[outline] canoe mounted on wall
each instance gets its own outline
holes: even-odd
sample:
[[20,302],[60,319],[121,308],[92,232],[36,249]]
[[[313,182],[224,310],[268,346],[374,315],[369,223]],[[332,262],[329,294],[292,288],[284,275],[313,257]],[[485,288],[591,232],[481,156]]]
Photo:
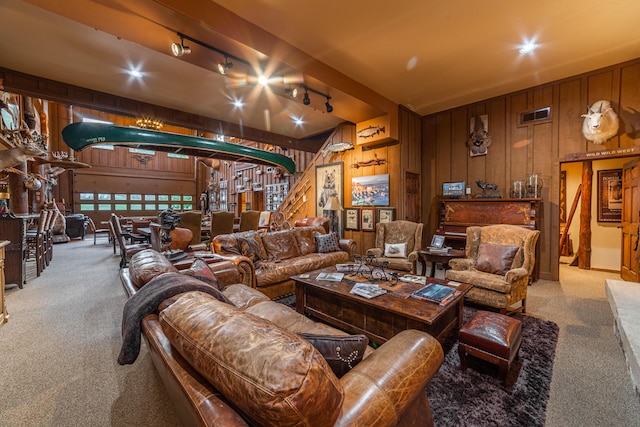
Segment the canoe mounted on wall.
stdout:
[[62,136],[65,143],[74,150],[79,151],[96,144],[111,145],[152,150],[193,156],[203,158],[208,158],[249,163],[279,167],[292,174],[295,170],[295,162],[290,158],[280,154],[248,146],[218,141],[211,139],[133,127],[127,127],[101,123],[74,123],[65,127],[62,131]]

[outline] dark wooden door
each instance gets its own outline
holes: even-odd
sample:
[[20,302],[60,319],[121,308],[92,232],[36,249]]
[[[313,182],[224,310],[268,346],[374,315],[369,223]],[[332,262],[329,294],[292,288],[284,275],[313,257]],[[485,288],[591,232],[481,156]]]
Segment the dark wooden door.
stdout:
[[621,276],[623,280],[636,282],[640,282],[638,255],[639,255],[640,233],[640,158],[627,163],[623,167],[623,193],[622,216],[621,271]]
[[406,192],[405,207],[405,220],[416,222],[421,222],[420,213],[420,177],[418,173],[406,172],[405,181]]

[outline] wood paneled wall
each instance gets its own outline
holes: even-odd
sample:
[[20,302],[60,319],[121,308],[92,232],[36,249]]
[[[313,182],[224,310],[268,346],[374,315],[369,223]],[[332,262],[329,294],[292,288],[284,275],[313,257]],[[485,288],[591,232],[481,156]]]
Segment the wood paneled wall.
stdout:
[[[422,119],[423,131],[423,200],[432,202],[423,204],[423,214],[428,236],[434,232],[437,224],[436,199],[442,192],[442,182],[465,181],[475,195],[478,191],[477,180],[498,184],[503,196],[507,196],[510,182],[535,172],[544,178],[542,224],[540,243],[540,278],[558,280],[559,207],[559,181],[560,163],[567,159],[567,154],[606,150],[640,145],[640,69],[640,59],[638,59],[551,83],[426,116]],[[602,145],[590,143],[582,135],[581,128],[586,107],[601,99],[609,100],[620,118],[619,135]],[[469,133],[470,118],[487,113],[492,143],[486,156],[470,157],[466,143]],[[551,117],[547,120],[525,124],[520,123],[520,113],[551,106]]]

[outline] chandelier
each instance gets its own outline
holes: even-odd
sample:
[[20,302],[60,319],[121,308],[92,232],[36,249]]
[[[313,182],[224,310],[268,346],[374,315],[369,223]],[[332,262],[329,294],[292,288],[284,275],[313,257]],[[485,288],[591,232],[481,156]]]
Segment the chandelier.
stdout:
[[138,118],[136,121],[136,125],[137,127],[145,129],[160,130],[164,127],[162,121],[155,119],[143,117],[144,118]]

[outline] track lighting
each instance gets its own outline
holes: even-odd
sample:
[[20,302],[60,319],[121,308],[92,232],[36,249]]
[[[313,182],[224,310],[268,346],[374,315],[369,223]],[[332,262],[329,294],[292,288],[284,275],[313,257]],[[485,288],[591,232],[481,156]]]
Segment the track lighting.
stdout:
[[285,88],[285,94],[292,97],[292,98],[296,98],[297,96],[298,91],[297,88],[293,87],[295,88]]
[[177,57],[183,56],[184,54],[188,54],[192,53],[190,47],[184,45],[184,39],[185,38],[181,37],[181,42],[180,44],[176,43],[172,43],[171,48],[173,55]]
[[224,63],[220,63],[217,65],[218,69],[218,70],[222,75],[226,75],[229,69],[233,68],[233,63],[228,61],[228,57],[226,55],[225,57],[225,61]]
[[329,102],[331,98],[332,97],[327,96],[327,102],[325,103],[326,111],[327,113],[331,113],[333,111],[333,107],[332,107]]
[[310,100],[307,89],[305,86],[305,91],[303,99],[303,103],[304,105],[308,105],[310,104]]

